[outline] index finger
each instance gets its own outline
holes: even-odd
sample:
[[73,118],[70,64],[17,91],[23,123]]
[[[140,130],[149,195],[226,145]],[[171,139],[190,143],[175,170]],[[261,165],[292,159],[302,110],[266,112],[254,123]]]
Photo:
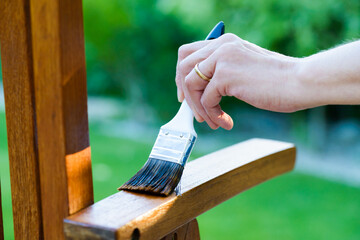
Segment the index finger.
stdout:
[[189,72],[184,73],[179,71],[179,63],[187,57],[197,51],[203,48],[208,45],[211,41],[206,40],[204,41],[199,41],[188,44],[183,45],[179,47],[178,54],[178,59],[176,67],[176,75],[175,80],[178,90],[177,92],[178,96],[178,100],[181,101],[184,99],[184,94],[181,79],[184,79],[185,77]]
[[211,41],[207,40],[202,40],[204,41],[198,41],[180,46],[178,50],[178,62],[182,60],[188,56],[189,55],[204,47],[208,45]]

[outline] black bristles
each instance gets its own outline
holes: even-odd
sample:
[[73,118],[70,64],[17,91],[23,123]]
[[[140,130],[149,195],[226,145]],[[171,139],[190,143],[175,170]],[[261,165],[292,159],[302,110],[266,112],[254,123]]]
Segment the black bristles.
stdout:
[[117,190],[125,190],[139,192],[145,192],[150,194],[157,195],[167,196],[171,194],[174,190],[178,184],[181,178],[183,171],[184,167],[177,163],[151,158],[150,157],[143,167],[129,180]]

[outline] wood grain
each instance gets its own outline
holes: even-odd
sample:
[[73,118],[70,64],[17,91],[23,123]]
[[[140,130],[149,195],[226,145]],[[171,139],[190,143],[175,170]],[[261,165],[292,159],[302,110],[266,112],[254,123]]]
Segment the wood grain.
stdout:
[[85,61],[84,46],[82,0],[32,0],[30,5],[32,37],[35,94],[39,164],[44,234],[45,239],[63,239],[62,220],[67,216],[93,203],[93,191],[88,129]]
[[9,156],[14,227],[15,239],[41,239],[42,233],[41,206],[40,186],[36,141],[35,98],[34,96],[32,48],[30,18],[30,10],[29,1],[23,0],[0,0],[0,9],[1,22],[0,31],[1,53],[3,80],[5,98],[6,118]]
[[[213,207],[245,190],[280,174],[290,171],[294,167],[296,151],[292,144],[275,141],[259,139],[252,139],[213,153],[188,163],[184,171],[181,183],[181,189],[168,197],[161,197],[122,191],[102,200],[83,210],[65,219],[65,230],[67,239],[102,239],[97,233],[100,232],[103,236],[107,233],[109,237],[103,239],[130,239],[137,228],[141,239],[159,239]],[[86,234],[88,238],[80,238]]]
[[15,233],[16,239],[63,239],[63,218],[93,203],[93,195],[90,150],[88,130],[86,82],[82,6],[82,0],[0,0],[1,27],[1,50],[8,136]]

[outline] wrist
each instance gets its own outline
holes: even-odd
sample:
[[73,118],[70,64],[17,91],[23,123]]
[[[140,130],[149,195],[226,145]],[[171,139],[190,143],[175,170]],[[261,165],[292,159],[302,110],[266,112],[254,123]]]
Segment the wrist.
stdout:
[[328,104],[330,100],[329,99],[328,92],[324,83],[326,82],[327,74],[322,73],[322,69],[316,64],[316,59],[313,58],[313,56],[303,58],[299,58],[295,65],[295,74],[296,88],[298,103],[297,110],[301,110],[320,106]]
[[303,97],[303,103],[307,108],[331,104],[341,105],[356,104],[360,104],[360,97],[359,93],[360,89],[360,83],[358,55],[360,52],[360,42],[355,42],[352,44],[348,44],[301,59],[298,69],[298,81]]

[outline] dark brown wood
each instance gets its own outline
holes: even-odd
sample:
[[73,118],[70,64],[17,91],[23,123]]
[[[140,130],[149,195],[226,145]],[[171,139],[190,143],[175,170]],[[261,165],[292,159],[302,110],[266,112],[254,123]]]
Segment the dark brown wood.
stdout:
[[0,240],[3,240],[4,238],[3,224],[2,209],[1,193],[1,181],[0,183]]
[[122,191],[102,200],[83,210],[65,219],[65,234],[70,239],[98,239],[106,234],[107,239],[130,239],[139,232],[140,239],[158,239],[170,233],[182,225],[190,221],[199,215],[241,192],[278,175],[290,171],[294,167],[296,151],[292,144],[275,141],[259,139],[253,139],[221,150],[188,163],[184,171],[181,183],[181,190],[167,197],[161,197]]
[[42,233],[41,206],[38,163],[36,142],[34,88],[33,81],[33,69],[31,32],[30,23],[30,8],[29,1],[23,0],[0,0],[0,15],[2,18],[0,30],[2,69],[5,99],[8,146],[10,165],[10,175],[11,179],[13,214],[15,239],[41,239]]
[[198,223],[196,219],[193,219],[193,220],[177,229],[171,233],[161,239],[162,240],[200,240],[200,237]]
[[87,111],[86,77],[84,49],[82,5],[81,0],[0,0],[1,28],[1,49],[8,135],[15,232],[16,239],[63,239],[63,218],[93,203],[93,194]]

